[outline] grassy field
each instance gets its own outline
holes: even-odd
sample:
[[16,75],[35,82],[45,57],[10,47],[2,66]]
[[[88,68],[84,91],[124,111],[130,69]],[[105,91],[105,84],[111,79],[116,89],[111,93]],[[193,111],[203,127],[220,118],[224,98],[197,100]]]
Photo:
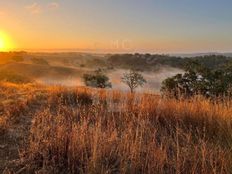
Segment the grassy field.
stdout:
[[22,85],[15,85],[8,83],[0,83],[0,172],[9,173],[122,173],[200,173],[232,173],[231,147],[232,143],[232,104],[231,100],[209,101],[199,96],[188,100],[180,100],[164,99],[156,95],[142,93],[132,94],[115,91],[100,90],[85,88],[72,88],[50,87],[32,84]]

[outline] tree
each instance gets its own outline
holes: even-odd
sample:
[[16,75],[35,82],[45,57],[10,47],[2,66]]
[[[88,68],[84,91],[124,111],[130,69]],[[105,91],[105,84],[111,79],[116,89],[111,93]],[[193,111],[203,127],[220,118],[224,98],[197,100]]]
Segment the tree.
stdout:
[[87,86],[98,88],[111,88],[112,86],[111,82],[110,82],[108,77],[102,72],[98,70],[96,71],[92,74],[84,74],[83,77],[86,87]]
[[133,93],[137,87],[145,85],[143,84],[147,82],[146,81],[142,75],[138,72],[134,70],[130,70],[129,72],[124,74],[122,78],[122,82],[126,84],[130,89],[131,93]]
[[161,90],[163,94],[167,95],[167,94],[177,98],[180,96],[183,97],[190,97],[197,94],[203,95],[203,96],[211,98],[222,96],[231,96],[232,78],[232,65],[228,64],[225,66],[215,69],[211,69],[207,68],[199,63],[195,61],[192,61],[187,64],[185,71],[187,71],[183,74],[178,74],[173,77],[169,78],[168,78],[164,81],[163,81]]

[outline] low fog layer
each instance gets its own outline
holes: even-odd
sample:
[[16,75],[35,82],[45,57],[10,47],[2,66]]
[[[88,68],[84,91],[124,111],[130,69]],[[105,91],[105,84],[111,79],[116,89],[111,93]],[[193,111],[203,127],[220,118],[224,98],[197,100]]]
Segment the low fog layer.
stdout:
[[[144,72],[142,73],[147,82],[142,88],[137,89],[137,91],[144,91],[159,92],[160,90],[162,81],[169,77],[171,77],[179,73],[183,73],[183,70],[175,68],[168,67],[164,67],[159,70],[160,71],[154,72]],[[71,86],[84,86],[84,83],[82,78],[74,77],[70,76],[64,79],[42,78],[38,79],[37,81],[48,85],[52,85]],[[125,72],[129,72],[126,70],[118,69],[120,70],[115,70],[107,73],[107,75],[112,83],[113,90],[114,89],[122,90],[126,91],[129,90],[127,86],[121,82],[121,78]]]
[[58,79],[52,78],[45,78],[47,77],[37,79],[36,81],[39,83],[46,84],[46,85],[65,86],[69,87],[80,86],[85,86],[83,80],[80,78],[75,77],[71,76],[68,76],[68,77],[64,79],[62,78],[56,78]]
[[[164,67],[159,70],[160,71],[154,72],[143,72],[142,74],[146,80],[147,82],[141,89],[141,87],[136,90],[140,91],[144,91],[159,92],[161,87],[162,81],[169,77],[171,77],[179,73],[183,73],[183,70],[175,68],[168,67]],[[125,72],[129,72],[125,70],[117,70],[108,74],[108,75],[111,80],[114,89],[127,90],[129,90],[127,86],[121,82],[121,78]]]

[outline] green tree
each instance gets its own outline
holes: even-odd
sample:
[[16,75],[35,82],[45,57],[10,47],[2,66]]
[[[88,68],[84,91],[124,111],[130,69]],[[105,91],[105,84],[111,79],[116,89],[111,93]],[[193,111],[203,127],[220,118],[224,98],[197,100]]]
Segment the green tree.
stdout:
[[111,82],[110,82],[108,77],[102,72],[98,70],[93,73],[91,74],[84,74],[83,77],[85,85],[88,86],[98,88],[111,88],[112,86]]
[[161,90],[163,94],[176,97],[182,96],[183,97],[190,97],[194,95],[198,94],[202,95],[206,97],[218,97],[224,95],[228,96],[231,95],[232,79],[232,66],[231,64],[227,64],[227,65],[220,68],[215,69],[211,69],[207,68],[196,61],[192,61],[187,64],[184,74],[178,74],[173,77],[167,79],[163,81]]

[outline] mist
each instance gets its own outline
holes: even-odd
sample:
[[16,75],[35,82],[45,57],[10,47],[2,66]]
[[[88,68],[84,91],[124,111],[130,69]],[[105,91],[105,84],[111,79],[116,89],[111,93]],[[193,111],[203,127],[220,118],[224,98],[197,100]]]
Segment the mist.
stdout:
[[72,87],[79,86],[85,86],[85,85],[82,79],[78,77],[70,76],[66,77],[68,78],[60,78],[44,77],[36,79],[36,82],[39,83],[47,85],[56,86]]
[[[147,82],[143,87],[140,87],[136,90],[139,91],[154,92],[159,93],[162,83],[166,78],[171,77],[179,73],[183,73],[184,71],[180,69],[176,68],[168,67],[161,67],[158,71],[154,72],[142,72],[141,74],[143,75]],[[108,75],[112,83],[113,87],[113,89],[123,90],[125,91],[129,91],[129,88],[125,84],[121,82],[121,78],[125,72],[128,72],[128,70],[124,70],[121,69],[108,73]]]
[[[176,68],[168,67],[161,67],[158,71],[154,72],[142,72],[141,74],[143,75],[147,82],[143,87],[139,87],[136,91],[142,91],[159,93],[161,87],[162,81],[164,81],[166,78],[171,77],[179,73],[183,73],[184,71],[180,69]],[[82,77],[69,76],[65,78],[46,77],[40,78],[36,80],[37,82],[48,85],[54,85],[71,87],[78,86],[85,86]],[[130,91],[129,90],[128,86],[123,83],[122,84],[121,78],[125,72],[128,72],[128,70],[121,69],[117,69],[106,73],[107,76],[109,77],[112,84],[112,88],[117,90],[128,91]]]

